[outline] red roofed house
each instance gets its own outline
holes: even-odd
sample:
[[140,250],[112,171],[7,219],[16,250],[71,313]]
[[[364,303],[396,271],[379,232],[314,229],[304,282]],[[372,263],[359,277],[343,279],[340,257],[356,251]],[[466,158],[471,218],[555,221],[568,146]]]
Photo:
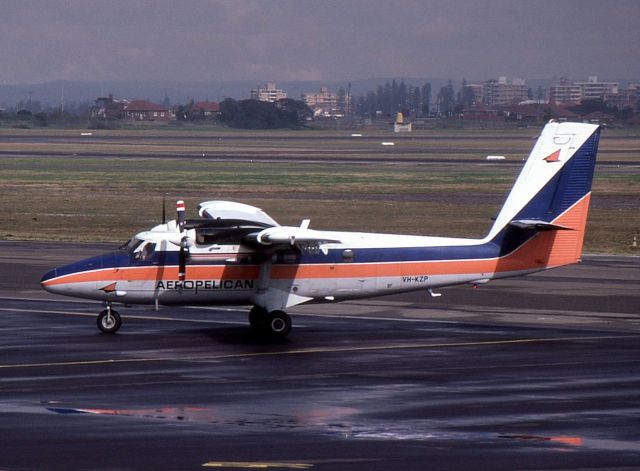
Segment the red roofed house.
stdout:
[[148,121],[167,122],[175,120],[175,115],[171,110],[163,106],[143,100],[133,100],[124,108],[125,118],[134,121]]
[[212,117],[216,116],[220,114],[220,107],[218,103],[212,102],[207,100],[192,104],[192,109],[193,111],[201,113],[203,117]]

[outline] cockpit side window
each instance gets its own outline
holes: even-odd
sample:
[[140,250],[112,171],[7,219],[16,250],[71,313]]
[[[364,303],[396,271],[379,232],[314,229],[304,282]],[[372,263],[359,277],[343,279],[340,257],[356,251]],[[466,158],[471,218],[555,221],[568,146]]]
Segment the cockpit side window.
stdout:
[[136,249],[134,257],[136,260],[147,261],[153,258],[155,252],[156,244],[151,242],[145,242],[143,245]]

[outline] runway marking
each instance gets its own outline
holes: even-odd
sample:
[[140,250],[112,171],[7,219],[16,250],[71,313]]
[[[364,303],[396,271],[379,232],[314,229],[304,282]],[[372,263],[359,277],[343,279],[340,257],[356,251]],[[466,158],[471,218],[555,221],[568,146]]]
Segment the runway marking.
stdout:
[[[180,322],[201,323],[221,324],[240,325],[244,325],[244,322],[234,321],[209,320],[181,318],[176,317],[156,316],[126,315],[126,318],[132,319],[143,320],[174,321]],[[25,309],[11,308],[0,308],[0,311],[28,312],[40,314],[54,314],[75,316],[90,317],[96,318],[98,314],[90,313],[68,311],[46,310]]]
[[462,324],[462,321],[441,320],[410,318],[400,317],[396,318],[386,317],[360,316],[356,315],[335,315],[311,313],[295,313],[294,316],[302,316],[323,318],[336,319],[369,320],[380,321],[409,322],[437,323],[438,324]]
[[489,346],[546,343],[592,340],[607,340],[625,338],[638,338],[640,335],[609,335],[607,336],[595,336],[517,339],[503,340],[494,340],[470,342],[419,343],[394,344],[356,347],[333,347],[301,349],[275,352],[242,353],[232,354],[194,356],[182,357],[178,356],[168,357],[142,358],[102,359],[43,363],[7,364],[0,364],[0,369],[78,366],[109,364],[144,363],[159,362],[203,362],[249,358],[315,354],[326,353],[342,353],[372,351],[381,351],[411,349],[449,348],[477,346]]
[[266,462],[209,462],[202,465],[202,467],[229,468],[258,469],[278,468],[283,469],[308,469],[313,467],[313,464],[305,463],[288,463]]

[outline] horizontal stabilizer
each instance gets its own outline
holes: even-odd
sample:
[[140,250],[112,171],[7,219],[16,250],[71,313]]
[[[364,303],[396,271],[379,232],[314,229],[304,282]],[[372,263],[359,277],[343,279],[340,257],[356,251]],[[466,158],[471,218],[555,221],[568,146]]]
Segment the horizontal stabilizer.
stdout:
[[512,220],[509,225],[524,229],[529,229],[539,231],[568,230],[575,230],[569,227],[556,224],[549,222],[539,220],[527,219],[520,220]]

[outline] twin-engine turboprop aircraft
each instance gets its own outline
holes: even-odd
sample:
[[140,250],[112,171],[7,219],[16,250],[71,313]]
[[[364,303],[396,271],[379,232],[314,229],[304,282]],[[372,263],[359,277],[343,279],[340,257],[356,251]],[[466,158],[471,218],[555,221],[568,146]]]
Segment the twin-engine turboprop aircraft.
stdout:
[[433,288],[466,283],[484,283],[493,279],[522,275],[577,262],[581,255],[599,137],[598,125],[556,122],[552,121],[545,126],[490,231],[483,239],[471,239],[314,230],[309,228],[309,220],[304,220],[299,227],[282,226],[258,208],[235,202],[207,201],[198,205],[200,219],[186,219],[184,204],[178,202],[178,219],[140,233],[117,251],[84,260],[51,270],[43,276],[41,283],[48,292],[103,301],[107,307],[98,316],[97,322],[101,332],[114,333],[121,327],[121,319],[111,303],[170,305],[186,304],[217,305],[253,305],[248,318],[253,330],[283,338],[291,331],[291,320],[284,310],[299,304],[311,302],[329,302],[417,290],[427,290],[433,295]]

